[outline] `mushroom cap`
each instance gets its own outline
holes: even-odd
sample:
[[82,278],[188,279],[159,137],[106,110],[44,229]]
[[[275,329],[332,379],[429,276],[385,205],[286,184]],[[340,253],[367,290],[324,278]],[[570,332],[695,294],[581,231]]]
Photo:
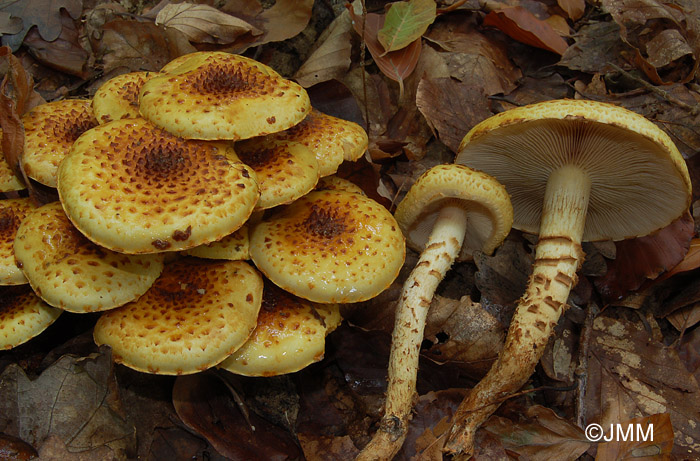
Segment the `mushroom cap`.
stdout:
[[[0,145],[0,192],[6,192],[23,190],[27,188],[22,178],[18,177],[12,167],[8,163]],[[0,130],[0,139],[2,139],[2,130]]]
[[289,203],[304,195],[313,189],[319,178],[319,166],[314,153],[301,143],[275,139],[265,136],[242,141],[235,143],[235,151],[240,160],[255,171],[260,191],[260,198],[257,203],[255,209],[262,210]]
[[211,53],[211,51],[196,51],[179,56],[173,59],[166,64],[161,68],[160,72],[165,73],[171,73],[176,70],[179,66],[183,64],[187,61],[192,58],[198,58],[205,57]]
[[101,124],[125,118],[136,118],[140,116],[139,109],[139,92],[144,83],[149,80],[161,74],[157,72],[139,71],[122,74],[112,78],[101,85],[94,95],[92,101],[92,107],[97,121]]
[[217,241],[197,246],[188,250],[183,251],[183,254],[207,259],[221,259],[234,261],[237,260],[245,260],[249,259],[249,251],[248,224],[246,223],[241,228]]
[[73,144],[82,133],[97,125],[97,121],[92,110],[92,102],[87,99],[67,99],[47,103],[37,106],[22,116],[25,133],[24,151],[22,157],[22,166],[27,176],[47,186],[56,187],[56,174],[60,163],[69,152]]
[[117,307],[138,298],[152,285],[163,269],[163,254],[129,255],[117,253],[95,245],[75,228],[65,214],[60,202],[53,202],[32,210],[21,223],[14,244],[15,257],[35,292],[50,305],[72,312],[81,313],[107,310]]
[[342,161],[355,161],[363,155],[368,146],[368,136],[364,129],[358,124],[326,114],[313,108],[310,113],[298,124],[286,130],[276,133],[271,136],[280,139],[299,142],[305,145],[314,152],[319,164],[321,178],[336,173]]
[[611,104],[579,100],[553,100],[512,109],[493,116],[476,125],[464,138],[455,161],[490,174],[507,187],[514,209],[514,227],[530,233],[538,233],[545,187],[551,171],[565,165],[575,165],[587,172],[591,180],[591,189],[583,237],[583,241],[612,239],[617,240],[646,235],[667,225],[688,209],[691,199],[691,185],[685,161],[669,137],[662,130],[639,114]]
[[214,140],[218,139],[239,140],[272,133],[286,129],[300,122],[310,110],[310,102],[306,91],[299,85],[282,77],[270,67],[246,57],[223,52],[209,52],[191,56],[165,76],[155,77],[144,84],[140,93],[140,111],[143,116],[158,126],[185,138]]
[[19,198],[15,199],[10,199],[0,200],[0,285],[20,285],[29,283],[27,279],[17,264],[13,247],[17,232],[23,220],[35,207],[35,206],[30,198]]
[[0,349],[11,349],[30,340],[42,332],[56,320],[63,311],[50,306],[41,299],[27,286],[19,288],[0,288]]
[[295,372],[323,358],[325,350],[325,337],[339,325],[341,320],[339,304],[318,304],[307,301],[290,294],[270,283],[266,283],[264,288],[262,306],[258,316],[256,328],[247,342],[218,366],[233,373],[248,376],[273,376]]
[[94,328],[94,340],[99,345],[111,345],[115,361],[138,371],[170,375],[190,374],[215,366],[243,345],[255,328],[262,298],[263,284],[261,275],[248,263],[241,261],[209,261],[192,258],[185,258],[166,266],[161,276],[141,298],[124,306],[103,313]]
[[397,276],[405,258],[405,240],[394,217],[380,204],[364,196],[350,192],[326,190],[311,192],[289,205],[276,209],[250,229],[250,255],[257,267],[274,283],[289,292],[308,300],[320,303],[343,303],[363,301],[373,297],[388,287]]
[[344,178],[334,175],[331,175],[320,178],[315,188],[317,190],[338,190],[365,195],[367,195],[362,188],[354,183]]
[[181,139],[141,119],[123,119],[98,126],[82,135],[59,167],[58,188],[59,196],[69,218],[80,231],[96,243],[111,250],[126,253],[148,253],[182,250],[220,239],[241,227],[251,213],[260,195],[253,170],[236,160],[231,144]]
[[394,215],[406,237],[408,246],[419,252],[423,250],[442,207],[446,204],[459,205],[467,211],[467,227],[459,259],[469,259],[475,249],[490,255],[501,243],[510,231],[513,219],[513,210],[505,187],[492,177],[482,172],[473,170],[463,165],[448,164],[435,166],[421,175],[412,186],[397,207]]

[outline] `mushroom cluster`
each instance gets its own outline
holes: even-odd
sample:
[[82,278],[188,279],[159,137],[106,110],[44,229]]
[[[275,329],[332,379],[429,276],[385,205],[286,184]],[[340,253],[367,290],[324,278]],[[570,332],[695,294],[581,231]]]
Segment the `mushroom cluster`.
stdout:
[[[22,165],[30,178],[57,189],[58,201],[37,207],[28,199],[0,200],[0,283],[29,285],[15,303],[0,306],[0,316],[19,318],[17,306],[27,305],[44,329],[60,312],[102,312],[94,330],[95,343],[112,346],[114,360],[139,371],[162,374],[189,374],[217,366],[235,373],[264,376],[293,372],[324,357],[325,337],[341,322],[338,303],[365,300],[384,290],[397,276],[405,257],[405,242],[398,224],[386,209],[334,175],[342,161],[356,161],[367,150],[367,135],[359,125],[312,110],[306,90],[268,67],[249,58],[222,52],[198,52],[177,58],[158,72],[136,72],[116,77],[102,84],[92,100],[68,100],[40,105],[24,117],[28,135]],[[297,279],[292,285],[280,276],[279,265],[288,274]],[[13,347],[20,343],[13,337],[2,346]],[[51,142],[60,147],[42,151]],[[42,133],[52,139],[35,139]]]

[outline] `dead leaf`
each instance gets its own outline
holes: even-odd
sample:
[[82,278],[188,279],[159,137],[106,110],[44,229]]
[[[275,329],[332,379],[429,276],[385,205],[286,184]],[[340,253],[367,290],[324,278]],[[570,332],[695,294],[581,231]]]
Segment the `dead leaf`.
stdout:
[[416,105],[434,132],[438,134],[439,139],[453,151],[457,152],[460,143],[467,132],[475,125],[491,115],[487,98],[480,86],[456,80],[452,78],[438,78],[434,79],[422,78],[419,84],[416,99]]
[[700,387],[692,374],[688,372],[675,349],[660,342],[660,332],[654,319],[647,315],[644,323],[638,319],[629,321],[622,316],[615,318],[615,314],[624,313],[624,308],[608,309],[594,320],[590,345],[590,353],[585,400],[586,422],[595,422],[606,428],[637,417],[668,413],[674,428],[675,438],[673,453],[682,457],[688,453],[697,453],[700,449],[700,427],[696,424],[700,417]]
[[[601,443],[598,447],[595,460],[602,461],[623,459],[628,460],[666,460],[671,458],[674,437],[672,425],[668,413],[630,419],[620,424],[623,431],[633,431],[629,440],[618,440],[614,439],[609,442]],[[610,427],[609,432],[614,429]],[[648,436],[649,440],[644,439]]]
[[165,6],[160,10],[155,19],[155,24],[180,31],[192,42],[198,43],[229,44],[233,42],[240,36],[247,33],[254,35],[259,35],[263,32],[248,23],[234,16],[222,12],[208,5],[183,2],[184,3],[170,4]]
[[41,446],[39,452],[39,460],[46,460],[79,461],[113,461],[118,458],[112,449],[107,446],[102,446],[78,452],[74,452],[69,449],[61,438],[54,435],[50,435]]
[[558,416],[551,409],[538,405],[528,407],[522,421],[515,421],[499,416],[492,416],[482,425],[483,429],[499,437],[505,448],[533,461],[564,460],[576,460],[589,448],[590,444],[581,428]]
[[350,6],[348,10],[352,19],[354,29],[358,34],[363,35],[365,43],[372,57],[382,73],[399,84],[400,91],[400,100],[403,94],[404,81],[413,71],[417,65],[421,50],[421,42],[420,38],[415,40],[408,45],[397,51],[387,52],[378,40],[378,32],[383,27],[385,16],[374,13],[367,13],[364,19],[360,16],[356,15]]
[[173,404],[180,419],[191,429],[207,439],[221,454],[234,460],[248,461],[261,460],[279,460],[299,458],[300,452],[291,435],[286,431],[251,412],[248,421],[234,402],[230,392],[221,381],[211,374],[196,374],[177,378],[173,390]]
[[19,461],[24,461],[38,457],[38,453],[32,446],[20,439],[0,432],[0,459],[10,461],[10,460]]
[[484,26],[491,26],[497,28],[512,38],[523,43],[540,48],[562,55],[568,47],[567,42],[553,30],[549,24],[537,18],[524,8],[518,6],[514,7],[504,8],[488,13],[483,22]]
[[22,29],[22,22],[21,18],[11,16],[11,14],[7,12],[0,12],[0,35],[10,35],[19,33]]
[[352,46],[351,33],[352,27],[349,12],[345,9],[321,35],[316,42],[317,46],[295,74],[294,78],[301,86],[308,88],[319,83],[334,79],[341,79],[351,65],[351,56]]
[[309,434],[300,433],[298,435],[300,444],[304,453],[305,459],[309,461],[332,461],[344,459],[354,459],[359,454],[359,450],[354,444],[350,436],[343,436],[339,437],[331,436],[313,436]]
[[105,446],[120,456],[125,456],[136,448],[135,427],[124,418],[116,390],[111,355],[106,347],[101,353],[82,358],[71,356],[64,356],[50,366],[36,379],[30,380],[22,369],[14,364],[9,365],[0,376],[0,430],[20,438],[38,447],[51,435],[57,436],[73,452],[89,451]]
[[472,377],[477,378],[482,377],[488,370],[502,348],[505,337],[505,330],[502,324],[494,317],[482,308],[480,304],[472,301],[468,296],[463,296],[459,301],[435,295],[426,321],[425,340],[431,341],[432,345],[421,353],[439,363],[452,363],[464,370]]
[[687,252],[694,233],[694,223],[690,213],[686,213],[668,226],[648,236],[625,240],[616,243],[617,250],[615,259],[608,262],[608,273],[603,277],[594,278],[594,284],[606,301],[618,300],[628,292],[640,288],[646,281],[655,279],[663,272],[672,268],[682,260]]
[[130,71],[144,70],[151,71],[158,71],[168,62],[175,57],[196,50],[189,45],[184,50],[179,42],[153,23],[122,19],[115,19],[105,24],[102,28],[102,37],[98,40],[94,40],[93,48],[98,59],[100,59],[105,73],[118,68],[124,68]]
[[53,41],[59,37],[62,27],[59,10],[63,9],[74,19],[78,19],[83,11],[83,0],[0,0],[0,10],[22,20],[22,29],[16,34],[2,36],[2,44],[12,47],[13,52],[17,50],[22,43],[26,34],[32,26],[36,26],[41,37],[47,41]]
[[436,14],[436,4],[434,0],[408,0],[391,3],[386,14],[384,23],[377,35],[377,39],[382,46],[386,53],[402,49],[417,40],[420,39],[430,25],[435,20]]
[[585,10],[586,5],[585,0],[557,0],[559,7],[566,12],[568,17],[572,20],[575,21],[582,17]]
[[630,48],[620,38],[620,26],[612,21],[601,21],[584,25],[573,35],[574,43],[566,49],[558,63],[573,70],[578,70],[591,73],[608,71],[612,69],[609,62],[623,68],[629,66],[624,58],[625,52],[629,52]]

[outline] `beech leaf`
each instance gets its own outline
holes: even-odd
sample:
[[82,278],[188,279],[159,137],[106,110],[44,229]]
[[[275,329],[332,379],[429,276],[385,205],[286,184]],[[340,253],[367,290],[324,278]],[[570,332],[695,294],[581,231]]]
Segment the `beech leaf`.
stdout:
[[546,22],[539,19],[523,7],[511,7],[503,8],[499,10],[490,12],[484,19],[483,24],[497,28],[512,38],[523,43],[562,55],[568,47],[567,42],[555,32],[553,28]]
[[384,24],[378,32],[377,36],[380,43],[386,52],[396,51],[405,47],[421,37],[426,31],[430,24],[432,24],[436,16],[436,5],[434,0],[410,0],[391,4],[386,14]]
[[22,29],[15,34],[2,37],[2,44],[10,46],[15,52],[22,43],[26,34],[32,26],[36,26],[41,37],[47,41],[52,41],[58,38],[62,28],[60,10],[65,9],[73,19],[79,18],[83,10],[83,0],[0,0],[0,11],[7,13],[22,20]]
[[181,32],[191,41],[197,43],[229,44],[233,42],[241,35],[250,32],[254,35],[261,35],[261,31],[245,21],[204,4],[180,3],[167,5],[160,10],[155,19],[155,24],[176,29]]

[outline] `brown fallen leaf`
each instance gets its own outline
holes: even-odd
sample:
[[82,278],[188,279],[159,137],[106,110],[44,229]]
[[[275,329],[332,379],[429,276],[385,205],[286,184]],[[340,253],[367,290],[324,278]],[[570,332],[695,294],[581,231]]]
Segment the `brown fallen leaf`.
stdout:
[[243,20],[228,14],[208,5],[183,2],[175,4],[169,4],[160,9],[155,19],[155,24],[178,30],[193,43],[230,44],[243,34],[250,33],[255,36],[262,34],[262,31]]
[[351,35],[352,26],[349,13],[346,9],[338,16],[316,41],[315,48],[294,75],[294,79],[303,87],[308,88],[316,84],[330,80],[342,78],[351,65],[352,42]]
[[506,449],[533,461],[564,460],[575,460],[589,449],[590,443],[586,438],[584,431],[567,420],[558,416],[552,409],[538,405],[531,405],[520,420],[513,421],[499,416],[492,416],[482,425],[482,429],[498,436]]
[[136,446],[135,429],[123,413],[118,396],[111,355],[107,347],[99,353],[82,358],[66,355],[43,371],[38,378],[31,381],[18,365],[10,364],[0,376],[0,430],[11,435],[18,437],[37,447],[42,445],[50,436],[57,436],[71,452],[87,452],[104,447],[121,457],[134,451]]
[[51,434],[44,442],[41,446],[39,452],[39,459],[44,460],[80,461],[113,461],[119,457],[107,446],[101,446],[79,452],[71,451],[60,437]]
[[632,436],[616,438],[610,431],[617,431],[617,426],[607,428],[606,437],[614,436],[613,440],[599,444],[597,448],[596,461],[648,459],[659,460],[670,460],[674,441],[674,434],[669,413],[663,413],[642,417],[634,418],[620,423],[621,429]]
[[2,36],[2,44],[10,46],[15,52],[22,43],[26,34],[35,25],[41,37],[47,41],[52,41],[58,38],[62,28],[60,12],[63,8],[73,19],[78,19],[83,11],[83,0],[53,0],[49,2],[42,0],[5,1],[0,7],[0,11],[7,13],[14,17],[22,19],[22,28],[17,34]]
[[6,12],[0,12],[0,35],[4,35],[6,34],[10,35],[19,33],[22,29],[22,22],[21,18],[11,16],[11,14]]
[[561,58],[559,64],[573,70],[577,70],[590,73],[611,71],[611,63],[623,68],[628,67],[628,63],[624,58],[625,52],[629,52],[630,47],[620,39],[620,26],[614,22],[606,21],[599,21],[584,25],[573,35],[574,43],[566,49]]
[[584,13],[586,5],[585,0],[557,0],[559,7],[566,12],[568,17],[572,20],[575,21],[582,17]]
[[294,459],[300,456],[300,451],[290,433],[258,416],[253,412],[249,412],[247,419],[235,403],[231,394],[224,384],[211,373],[201,373],[177,378],[173,390],[173,404],[179,417],[188,427],[208,440],[220,454],[232,459],[241,461]]
[[491,115],[489,108],[488,100],[481,87],[467,82],[461,82],[452,78],[443,77],[432,79],[424,78],[419,82],[416,98],[416,105],[430,126],[437,134],[440,140],[454,152],[458,150],[459,145],[467,132],[475,125]]
[[38,453],[35,448],[18,438],[0,432],[0,460],[26,461],[37,457]]
[[504,8],[488,13],[483,22],[484,26],[492,26],[497,28],[512,38],[523,43],[540,48],[562,55],[568,47],[567,42],[553,30],[551,26],[545,22],[535,17],[534,15],[524,8],[517,6],[513,7]]
[[360,451],[354,444],[350,436],[343,436],[339,437],[331,436],[324,436],[318,437],[307,434],[301,433],[298,435],[301,446],[304,452],[304,456],[307,461],[332,461],[344,459],[354,459]]
[[661,341],[661,333],[655,319],[647,314],[642,322],[636,315],[631,321],[625,318],[626,308],[609,308],[594,320],[591,336],[585,396],[585,420],[589,423],[596,423],[606,428],[637,417],[668,413],[675,433],[673,454],[683,457],[689,453],[698,453],[700,449],[700,427],[696,423],[700,418],[700,387],[696,379],[687,369],[675,348],[664,345]]

